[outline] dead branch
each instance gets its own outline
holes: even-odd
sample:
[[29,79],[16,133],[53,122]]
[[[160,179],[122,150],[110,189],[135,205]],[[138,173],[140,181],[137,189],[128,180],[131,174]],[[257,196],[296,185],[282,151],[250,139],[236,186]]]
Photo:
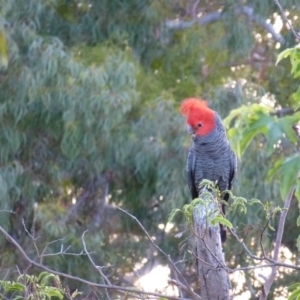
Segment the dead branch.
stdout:
[[221,244],[219,224],[215,226],[210,222],[209,217],[213,218],[218,211],[216,202],[208,202],[208,199],[204,199],[207,204],[202,204],[200,203],[196,205],[193,211],[193,229],[195,233],[197,257],[197,268],[201,291],[201,299],[207,300],[212,299],[230,299],[230,293],[231,286],[228,275]]

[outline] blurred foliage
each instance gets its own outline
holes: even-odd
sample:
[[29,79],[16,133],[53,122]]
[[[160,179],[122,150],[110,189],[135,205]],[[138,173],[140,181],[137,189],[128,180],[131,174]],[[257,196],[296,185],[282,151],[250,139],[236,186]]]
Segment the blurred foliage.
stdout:
[[[180,261],[184,256],[188,262],[181,268],[192,284],[196,285],[192,260],[184,246],[187,233],[179,239],[173,237],[186,229],[182,216],[176,216],[168,233],[165,229],[168,217],[172,209],[190,202],[185,179],[185,162],[190,140],[185,131],[184,121],[179,114],[178,107],[183,98],[193,96],[203,97],[224,119],[227,115],[228,135],[240,158],[234,193],[248,199],[259,198],[264,204],[271,203],[271,209],[282,205],[282,199],[293,184],[299,167],[298,138],[291,127],[296,124],[300,113],[284,116],[276,114],[278,109],[296,108],[293,96],[299,86],[299,79],[289,77],[291,65],[287,59],[275,66],[277,56],[284,49],[294,46],[295,39],[284,25],[280,32],[285,41],[281,45],[272,39],[264,27],[237,12],[243,4],[252,9],[255,20],[269,20],[272,24],[280,19],[276,5],[271,1],[224,1],[201,1],[196,9],[193,1],[183,0],[150,1],[146,0],[114,1],[82,0],[2,0],[0,22],[0,142],[0,179],[1,223],[32,257],[45,250],[47,254],[59,253],[62,246],[72,245],[69,252],[81,253],[81,235],[87,228],[86,242],[88,250],[92,251],[96,263],[107,267],[106,271],[113,284],[128,284],[127,278],[135,266],[158,261],[164,263],[150,248],[141,230],[134,222],[115,209],[114,205],[121,206],[139,219],[160,247]],[[253,205],[245,214],[239,210],[229,213],[229,220],[255,253],[259,250],[258,239],[261,222],[265,215],[263,207]],[[56,255],[43,258],[46,265],[97,282],[102,281],[93,270],[86,256],[70,256]],[[16,265],[25,270],[26,264],[1,235],[1,272]],[[296,220],[299,214],[298,206],[294,205],[293,214],[288,215],[287,226],[289,233],[283,240],[284,245],[293,251],[293,262],[297,259],[295,247],[298,234]],[[229,267],[249,264],[250,260],[233,238],[229,239],[224,249],[230,256]],[[195,8],[201,18],[219,12],[221,17],[205,25],[187,26],[181,30],[168,27],[168,20],[191,21],[195,16]],[[295,22],[300,9],[298,1],[286,0],[283,7],[290,12],[289,18]],[[249,272],[241,293],[251,285],[259,292],[254,272]],[[270,230],[264,240],[266,251],[271,251],[275,233]],[[70,289],[90,292],[87,288],[70,281]],[[287,285],[283,275],[276,283],[277,288]],[[37,250],[24,228],[36,238]],[[11,268],[9,276],[14,279],[15,273]],[[271,225],[276,228],[276,218]]]
[[288,300],[295,300],[293,299],[298,300],[300,297],[300,284],[298,283],[296,283],[288,287],[290,291],[291,291],[293,292],[289,295]]
[[16,282],[12,282],[3,280],[0,281],[0,284],[2,295],[8,296],[9,292],[13,296],[15,300],[28,299],[50,299],[54,298],[63,299],[64,293],[70,299],[74,299],[76,296],[82,294],[76,290],[72,295],[68,295],[68,291],[62,288],[61,283],[59,277],[50,273],[46,272],[41,272],[38,277],[34,276],[27,275],[21,275],[18,277]]

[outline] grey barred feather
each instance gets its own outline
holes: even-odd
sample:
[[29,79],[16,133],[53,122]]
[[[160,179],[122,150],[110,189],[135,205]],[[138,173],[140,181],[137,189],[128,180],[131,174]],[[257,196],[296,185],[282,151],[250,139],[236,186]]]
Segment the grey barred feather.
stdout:
[[[193,140],[193,143],[188,153],[187,166],[187,179],[191,195],[193,199],[199,197],[199,185],[204,178],[214,182],[217,182],[219,189],[222,191],[231,189],[234,179],[236,171],[237,162],[235,154],[232,150],[227,138],[225,129],[219,115],[215,113],[216,128],[209,134],[201,137],[196,135]],[[222,242],[225,242],[226,238],[226,231],[222,233],[222,226],[221,231]],[[225,194],[224,200],[228,201],[229,195]],[[225,207],[223,204],[222,209],[225,215]]]

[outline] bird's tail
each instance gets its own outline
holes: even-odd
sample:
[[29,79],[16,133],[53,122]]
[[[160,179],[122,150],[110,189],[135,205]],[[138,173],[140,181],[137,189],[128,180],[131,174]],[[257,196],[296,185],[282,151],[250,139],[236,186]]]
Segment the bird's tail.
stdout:
[[222,224],[220,224],[220,230],[221,242],[224,243],[226,242],[227,238],[227,233],[226,226]]

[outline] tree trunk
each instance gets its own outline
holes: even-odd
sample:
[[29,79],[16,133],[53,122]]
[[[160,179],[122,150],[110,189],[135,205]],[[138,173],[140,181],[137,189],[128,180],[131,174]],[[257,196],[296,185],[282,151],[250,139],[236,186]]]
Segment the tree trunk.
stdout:
[[208,217],[213,218],[217,211],[217,204],[212,202],[211,202],[206,205],[198,204],[195,207],[193,212],[194,222],[194,227],[196,242],[197,268],[201,292],[201,300],[225,300],[230,299],[229,293],[231,286],[228,275],[225,269],[224,254],[223,256],[219,225],[214,226],[209,222]]

